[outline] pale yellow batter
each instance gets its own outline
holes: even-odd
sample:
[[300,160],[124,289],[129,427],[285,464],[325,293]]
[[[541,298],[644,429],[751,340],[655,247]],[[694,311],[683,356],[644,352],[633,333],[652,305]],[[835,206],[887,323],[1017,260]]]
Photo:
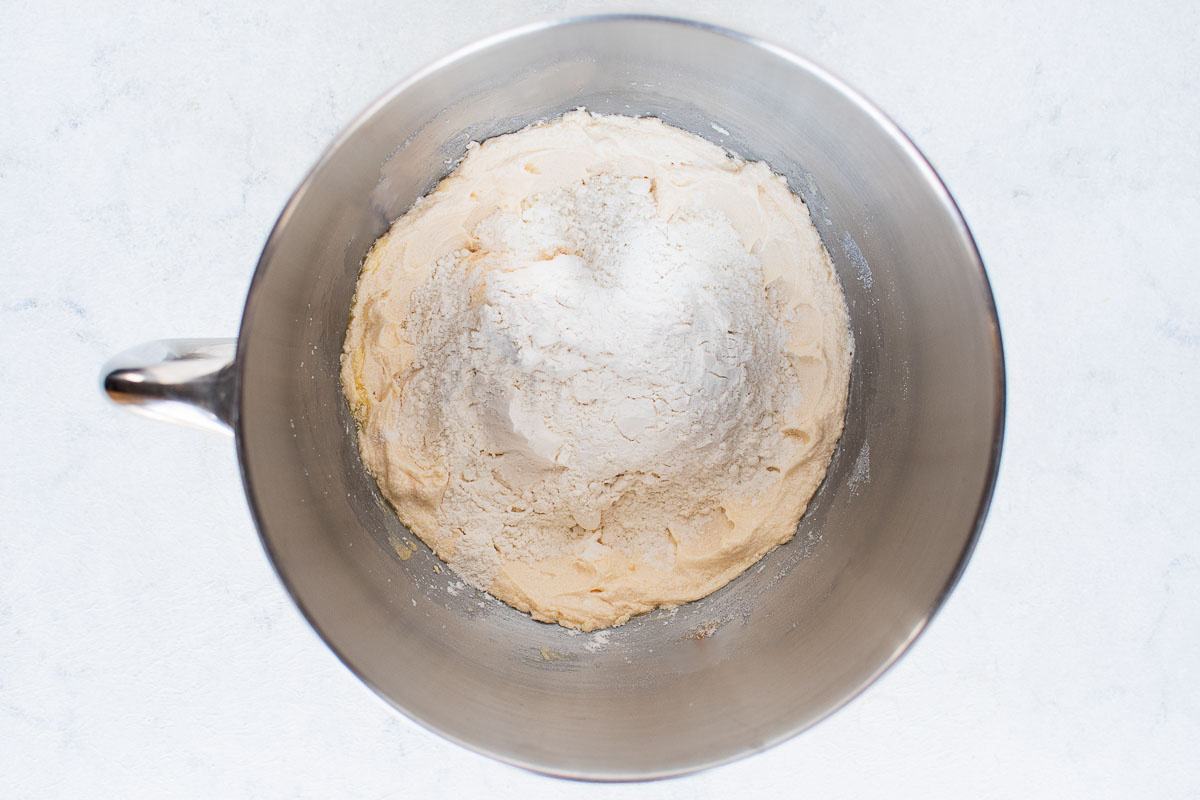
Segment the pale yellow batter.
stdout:
[[827,255],[803,205],[766,165],[733,159],[712,143],[654,120],[577,113],[472,147],[462,164],[380,238],[365,260],[346,341],[342,377],[346,396],[359,424],[363,459],[405,524],[467,581],[538,619],[587,630],[623,623],[636,614],[697,599],[721,587],[791,536],[825,472],[843,425],[851,351],[845,301]]

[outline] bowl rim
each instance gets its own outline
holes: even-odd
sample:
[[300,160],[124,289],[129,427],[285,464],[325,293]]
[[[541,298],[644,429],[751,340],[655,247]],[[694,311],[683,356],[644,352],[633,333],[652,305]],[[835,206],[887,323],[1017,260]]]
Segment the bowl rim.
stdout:
[[[1002,456],[1006,411],[1006,375],[1002,337],[994,296],[978,247],[962,213],[941,178],[918,147],[890,117],[843,80],[807,58],[763,38],[709,22],[677,16],[639,13],[598,13],[545,19],[509,28],[460,47],[399,80],[350,120],[331,140],[291,194],[271,229],[251,279],[243,310],[234,367],[236,389],[232,423],[243,486],[258,536],[273,570],[310,627],[339,661],[383,702],[423,728],[466,749],[491,759],[550,777],[601,783],[614,783],[657,780],[688,775],[741,760],[774,747],[818,725],[862,694],[899,661],[938,613],[962,577],[980,537],[993,497]],[[681,767],[639,772],[581,770],[517,758],[460,737],[396,704],[333,642],[282,567],[278,552],[264,533],[266,525],[247,466],[242,414],[244,383],[241,379],[251,307],[262,288],[263,274],[291,217],[320,171],[355,133],[398,96],[450,65],[478,53],[533,34],[561,28],[609,22],[627,22],[686,27],[728,38],[764,51],[813,75],[850,101],[873,120],[911,160],[939,200],[967,250],[983,290],[983,304],[991,334],[995,389],[991,452],[971,531],[943,588],[910,633],[875,670],[824,713],[787,731],[721,757]]]

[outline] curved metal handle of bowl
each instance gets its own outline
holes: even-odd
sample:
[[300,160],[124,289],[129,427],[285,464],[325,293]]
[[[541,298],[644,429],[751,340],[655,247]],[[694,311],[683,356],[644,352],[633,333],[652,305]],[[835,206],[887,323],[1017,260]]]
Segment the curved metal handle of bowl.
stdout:
[[228,433],[232,431],[234,407],[234,360],[237,339],[170,339],[149,342],[122,352],[104,364],[101,376],[103,389],[112,401],[133,411],[152,418]]

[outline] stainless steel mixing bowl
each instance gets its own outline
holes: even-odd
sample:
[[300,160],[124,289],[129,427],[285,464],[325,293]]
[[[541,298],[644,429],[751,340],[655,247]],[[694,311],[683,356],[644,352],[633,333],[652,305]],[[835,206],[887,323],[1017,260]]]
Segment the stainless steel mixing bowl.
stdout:
[[[932,168],[898,128],[854,91],[802,58],[747,36],[693,22],[640,16],[606,16],[534,25],[483,41],[440,61],[400,84],[360,116],[333,142],[282,211],[255,272],[237,342],[167,342],[127,353],[105,369],[110,396],[147,413],[233,428],[247,495],[265,547],[284,584],[316,630],[350,669],[397,709],[447,738],[507,762],[559,775],[593,779],[634,779],[671,775],[736,759],[795,735],[832,712],[868,686],[913,642],[959,578],[978,535],[996,478],[1003,426],[1003,361],[996,313],[981,261],[962,217]],[[471,141],[513,131],[580,106],[599,112],[657,116],[746,158],[766,160],[805,199],[839,272],[849,305],[856,344],[846,428],[826,480],[792,540],[717,593],[671,612],[654,612],[598,638],[538,622],[463,586],[398,522],[362,465],[338,380],[341,346],[361,260],[375,238],[449,170]]]

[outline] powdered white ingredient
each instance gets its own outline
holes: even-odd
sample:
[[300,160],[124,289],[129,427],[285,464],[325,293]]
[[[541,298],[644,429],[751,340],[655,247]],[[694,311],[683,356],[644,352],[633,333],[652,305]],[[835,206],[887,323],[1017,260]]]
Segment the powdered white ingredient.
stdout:
[[657,217],[649,179],[601,176],[535,197],[520,215],[496,212],[473,231],[486,260],[460,250],[440,260],[427,281],[413,292],[405,336],[415,344],[413,383],[395,417],[394,433],[413,448],[434,450],[450,476],[441,504],[445,520],[462,534],[453,566],[462,577],[485,590],[495,577],[498,556],[528,562],[604,546],[668,567],[676,541],[692,538],[732,490],[751,490],[772,460],[773,418],[794,403],[795,378],[784,352],[785,322],[764,283],[761,269],[723,213],[687,210],[667,219]]

